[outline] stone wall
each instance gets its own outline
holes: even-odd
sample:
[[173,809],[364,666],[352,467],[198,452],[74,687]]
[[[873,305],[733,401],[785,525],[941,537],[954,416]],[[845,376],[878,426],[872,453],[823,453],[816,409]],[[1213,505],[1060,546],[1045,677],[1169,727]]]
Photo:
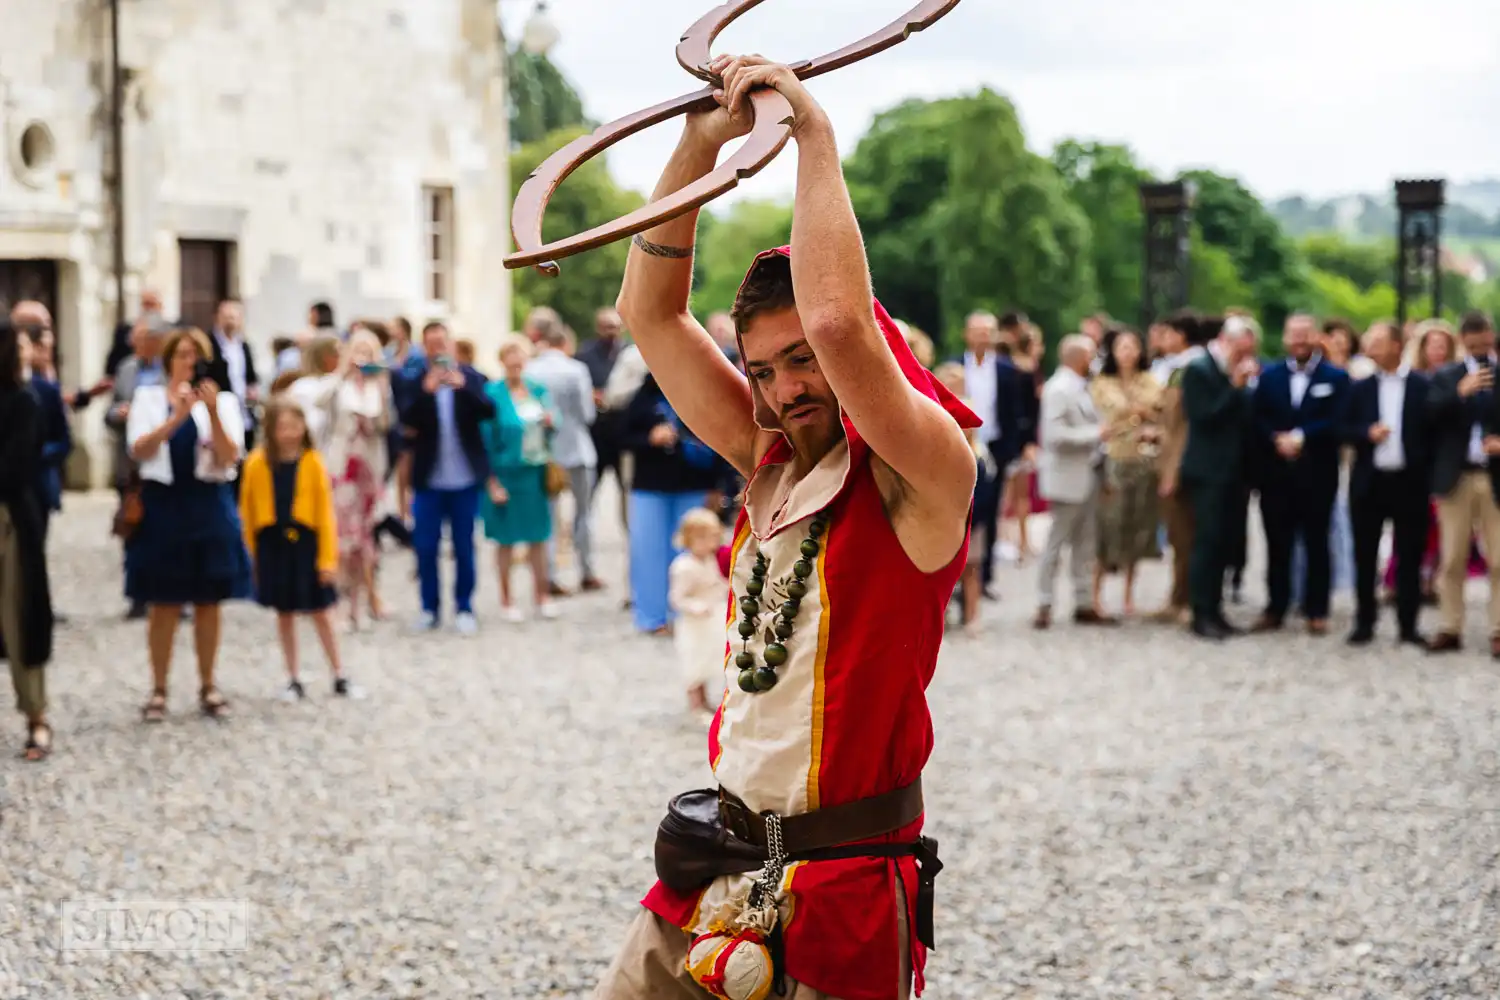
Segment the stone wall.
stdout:
[[[245,303],[250,335],[268,366],[270,339],[302,329],[310,302],[330,300],[342,325],[359,316],[441,317],[479,344],[482,363],[509,326],[509,277],[500,264],[509,247],[507,135],[503,74],[492,0],[120,0],[122,61],[130,72],[125,132],[126,312],[133,314],[141,287],[157,288],[171,316],[180,308],[179,238],[228,240],[236,245],[231,283]],[[109,4],[103,0],[0,0],[0,83],[7,154],[0,163],[0,259],[49,258],[60,260],[59,317],[64,382],[71,387],[99,377],[115,315],[108,177]],[[422,186],[451,186],[454,200],[454,281],[445,302],[427,298]],[[81,459],[74,478],[100,483],[107,475],[100,403],[76,424],[81,447],[96,459]],[[53,140],[46,164],[28,169],[19,154],[21,130],[42,122]]]

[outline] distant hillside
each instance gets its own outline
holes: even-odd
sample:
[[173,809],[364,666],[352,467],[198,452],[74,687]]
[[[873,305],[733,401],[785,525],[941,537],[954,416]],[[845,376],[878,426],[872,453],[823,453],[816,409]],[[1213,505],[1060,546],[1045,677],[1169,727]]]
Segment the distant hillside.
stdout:
[[[1350,194],[1326,200],[1315,200],[1294,196],[1273,203],[1268,207],[1289,235],[1296,237],[1322,232],[1336,232],[1351,238],[1390,238],[1395,234],[1396,218],[1392,191],[1376,194]],[[1444,235],[1462,243],[1500,239],[1500,178],[1447,186],[1447,206],[1444,213]]]

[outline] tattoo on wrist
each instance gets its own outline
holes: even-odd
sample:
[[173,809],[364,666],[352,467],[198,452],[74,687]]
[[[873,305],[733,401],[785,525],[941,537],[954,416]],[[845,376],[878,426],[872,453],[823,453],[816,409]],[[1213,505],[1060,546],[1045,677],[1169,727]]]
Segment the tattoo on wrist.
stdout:
[[654,243],[648,240],[641,234],[636,234],[633,240],[634,244],[647,254],[653,256],[672,259],[684,259],[693,257],[694,250],[692,246],[680,247]]

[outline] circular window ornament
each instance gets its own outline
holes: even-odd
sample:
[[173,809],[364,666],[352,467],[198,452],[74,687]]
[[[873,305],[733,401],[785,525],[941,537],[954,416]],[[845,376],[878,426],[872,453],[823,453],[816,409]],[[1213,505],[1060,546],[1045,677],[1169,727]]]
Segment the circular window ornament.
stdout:
[[31,120],[24,125],[14,139],[12,145],[12,157],[19,179],[33,186],[40,186],[53,170],[56,162],[56,141],[50,128],[41,120]]

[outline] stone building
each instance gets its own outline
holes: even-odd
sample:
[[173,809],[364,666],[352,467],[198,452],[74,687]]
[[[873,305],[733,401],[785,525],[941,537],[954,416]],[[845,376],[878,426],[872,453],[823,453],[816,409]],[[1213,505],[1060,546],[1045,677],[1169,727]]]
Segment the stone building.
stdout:
[[[509,325],[509,277],[501,262],[509,247],[508,134],[502,46],[490,0],[0,0],[0,142],[0,308],[21,297],[38,297],[53,307],[64,387],[89,384],[101,375],[116,317],[116,217],[122,217],[125,315],[134,316],[142,288],[159,290],[168,315],[208,325],[218,298],[233,294],[244,300],[249,336],[269,369],[271,338],[303,329],[311,302],[329,300],[341,325],[359,316],[441,318],[478,344],[481,363]],[[100,402],[75,423],[80,448],[69,478],[76,485],[102,482],[108,471]],[[123,172],[114,181],[111,13],[118,12],[122,76]]]

